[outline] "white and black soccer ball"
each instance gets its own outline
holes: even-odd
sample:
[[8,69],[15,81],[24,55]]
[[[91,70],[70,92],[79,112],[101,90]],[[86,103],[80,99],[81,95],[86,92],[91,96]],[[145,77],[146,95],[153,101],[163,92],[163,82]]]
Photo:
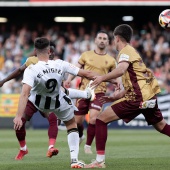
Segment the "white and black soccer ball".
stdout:
[[159,23],[161,26],[162,27],[165,29],[170,29],[170,9],[165,9],[167,10],[162,11],[159,16]]

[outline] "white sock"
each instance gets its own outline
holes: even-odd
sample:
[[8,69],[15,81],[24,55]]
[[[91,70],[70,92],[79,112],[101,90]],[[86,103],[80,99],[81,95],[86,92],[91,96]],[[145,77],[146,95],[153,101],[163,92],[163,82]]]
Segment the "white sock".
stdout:
[[100,162],[105,161],[105,155],[101,155],[97,154],[96,159],[99,163]]
[[53,146],[54,148],[54,145],[50,145],[48,148],[48,150],[52,148]]
[[85,144],[84,148],[92,148],[90,147],[92,146],[88,145]]
[[25,151],[26,151],[27,147],[26,144],[24,147],[20,147],[20,150]]
[[69,91],[69,95],[68,96],[72,99],[83,98],[87,98],[87,92],[85,91],[75,89],[69,88],[68,91]]
[[68,139],[68,143],[70,151],[70,155],[71,159],[75,159],[78,160],[79,146],[79,134],[76,132],[72,132],[70,133],[69,133],[67,137]]

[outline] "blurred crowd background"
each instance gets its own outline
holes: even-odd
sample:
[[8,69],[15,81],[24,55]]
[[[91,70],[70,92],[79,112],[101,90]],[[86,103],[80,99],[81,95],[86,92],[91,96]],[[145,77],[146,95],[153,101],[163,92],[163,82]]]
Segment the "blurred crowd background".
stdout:
[[[30,29],[26,24],[20,27],[13,25],[8,30],[4,24],[0,24],[0,81],[7,76],[16,69],[23,65],[27,59],[29,57],[34,55],[34,46],[33,42],[36,37],[43,36],[47,37],[56,44],[56,52],[55,57],[69,62],[73,64],[76,64],[82,52],[89,50],[93,50],[95,46],[94,41],[95,35],[99,30],[103,30],[107,31],[110,37],[110,43],[107,49],[108,53],[113,57],[116,58],[117,54],[113,42],[112,35],[113,29],[108,25],[100,25],[93,23],[88,30],[84,26],[71,24],[67,24],[64,29],[57,25],[53,26],[49,28],[44,25],[46,24],[38,24],[34,26],[34,29]],[[142,25],[141,29],[134,27],[136,25],[130,24],[134,30],[134,34],[131,43],[138,51],[143,59],[145,63],[153,72],[155,76],[158,80],[161,88],[161,94],[170,93],[170,30],[165,30],[160,27],[158,23],[155,24],[151,22]],[[22,85],[21,82],[22,76],[19,77],[4,84],[4,85],[0,90],[1,93],[9,94],[12,93],[20,93]],[[73,88],[77,88],[81,78],[78,78],[73,81],[72,86]],[[108,84],[107,94],[109,95],[114,89],[113,85]]]

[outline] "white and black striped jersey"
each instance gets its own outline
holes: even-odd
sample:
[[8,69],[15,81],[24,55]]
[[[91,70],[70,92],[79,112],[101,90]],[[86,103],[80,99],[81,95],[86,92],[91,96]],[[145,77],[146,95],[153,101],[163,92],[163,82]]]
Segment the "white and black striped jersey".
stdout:
[[64,76],[65,73],[69,73],[73,75],[77,75],[79,71],[79,68],[67,62],[58,59],[57,61],[50,60],[47,62],[42,61],[38,61],[38,63],[34,65],[30,65],[30,66],[26,68],[23,78],[22,83],[25,83],[32,87],[30,94],[29,99],[38,109],[44,112],[48,112],[56,110],[61,111],[65,110],[71,107],[73,103],[72,102],[60,88],[63,80]]

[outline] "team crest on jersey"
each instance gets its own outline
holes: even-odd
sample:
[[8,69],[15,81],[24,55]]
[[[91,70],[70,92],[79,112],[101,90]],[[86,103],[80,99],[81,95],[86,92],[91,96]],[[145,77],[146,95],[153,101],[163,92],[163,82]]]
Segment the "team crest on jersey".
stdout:
[[121,54],[119,59],[119,63],[121,61],[129,61],[129,55],[125,54]]

